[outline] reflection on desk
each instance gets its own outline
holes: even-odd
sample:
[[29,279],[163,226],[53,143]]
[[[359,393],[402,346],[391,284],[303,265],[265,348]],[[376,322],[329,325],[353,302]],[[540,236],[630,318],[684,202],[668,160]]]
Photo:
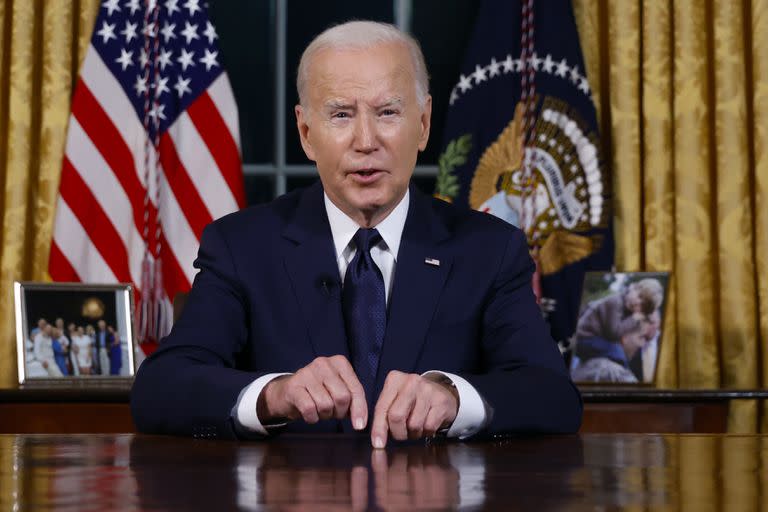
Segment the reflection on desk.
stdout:
[[392,444],[385,450],[372,450],[367,437],[282,437],[259,443],[218,442],[149,436],[119,435],[0,435],[0,509],[54,508],[58,510],[351,510],[495,509],[510,510],[755,510],[768,509],[768,437],[717,435],[592,435],[509,439],[479,443]]

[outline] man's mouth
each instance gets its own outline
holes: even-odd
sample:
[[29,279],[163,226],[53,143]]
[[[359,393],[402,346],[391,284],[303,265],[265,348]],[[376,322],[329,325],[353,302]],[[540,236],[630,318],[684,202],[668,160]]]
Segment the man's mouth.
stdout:
[[375,169],[363,169],[355,171],[352,173],[358,175],[363,176],[369,176],[374,174],[380,172],[379,170]]
[[384,171],[377,169],[367,168],[353,171],[350,173],[350,177],[357,182],[361,184],[372,184],[378,181],[380,177],[384,175]]

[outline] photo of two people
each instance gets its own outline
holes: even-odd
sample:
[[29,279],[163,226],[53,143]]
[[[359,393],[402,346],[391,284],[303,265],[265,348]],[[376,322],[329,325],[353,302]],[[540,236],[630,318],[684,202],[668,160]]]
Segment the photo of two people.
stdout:
[[581,310],[574,338],[571,372],[573,380],[577,382],[626,383],[652,383],[654,379],[662,333],[663,317],[669,273],[619,273],[589,272],[585,278]]

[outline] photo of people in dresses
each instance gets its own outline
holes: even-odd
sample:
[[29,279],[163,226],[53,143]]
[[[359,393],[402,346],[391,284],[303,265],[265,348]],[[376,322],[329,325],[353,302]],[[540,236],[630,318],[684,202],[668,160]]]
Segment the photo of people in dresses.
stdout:
[[25,378],[41,378],[129,376],[128,352],[131,348],[127,335],[116,327],[125,321],[119,321],[114,291],[40,290],[30,289],[25,291],[27,331],[24,344]]

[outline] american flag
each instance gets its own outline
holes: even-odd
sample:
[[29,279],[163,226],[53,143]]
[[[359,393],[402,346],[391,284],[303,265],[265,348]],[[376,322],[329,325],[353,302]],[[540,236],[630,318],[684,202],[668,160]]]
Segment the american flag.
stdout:
[[102,3],[73,99],[48,269],[53,280],[98,283],[131,282],[136,290],[138,333],[146,353],[171,327],[171,301],[177,292],[189,290],[194,274],[193,264],[204,225],[244,205],[237,110],[227,75],[222,68],[217,32],[209,19],[207,5],[198,0],[107,0]]

